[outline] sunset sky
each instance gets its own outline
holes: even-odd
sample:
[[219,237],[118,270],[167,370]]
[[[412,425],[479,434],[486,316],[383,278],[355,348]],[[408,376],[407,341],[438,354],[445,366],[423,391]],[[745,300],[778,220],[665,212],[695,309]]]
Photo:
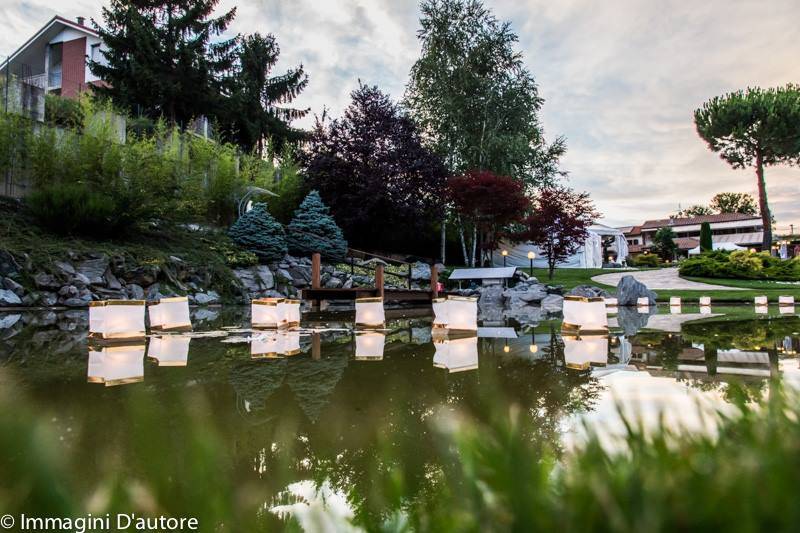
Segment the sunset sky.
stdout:
[[[520,39],[519,46],[545,100],[543,119],[548,137],[566,136],[568,152],[562,163],[572,186],[590,192],[605,217],[601,222],[612,225],[631,224],[668,215],[681,206],[707,202],[718,191],[756,192],[753,170],[733,170],[707,149],[694,130],[691,113],[709,97],[749,86],[774,86],[800,81],[800,42],[797,25],[800,15],[798,0],[743,1],[727,0],[642,2],[635,0],[527,0],[486,0],[497,16],[511,22]],[[418,3],[387,0],[222,0],[219,10],[238,4],[238,16],[231,31],[274,33],[282,49],[281,66],[286,68],[302,62],[310,75],[310,85],[297,103],[319,114],[325,106],[337,117],[359,80],[379,86],[396,98],[401,98],[410,67],[418,55]],[[0,55],[12,52],[53,16],[98,18],[103,0],[77,0],[55,3],[49,0],[4,1],[0,7],[6,30],[0,34]],[[791,224],[800,225],[798,210],[800,170],[781,167],[767,169],[768,188],[779,231]]]

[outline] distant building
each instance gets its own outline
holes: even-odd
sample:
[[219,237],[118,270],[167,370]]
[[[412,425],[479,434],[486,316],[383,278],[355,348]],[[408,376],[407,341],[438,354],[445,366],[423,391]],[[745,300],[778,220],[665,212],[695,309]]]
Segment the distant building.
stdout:
[[722,243],[732,243],[742,247],[760,249],[763,236],[763,224],[760,216],[734,213],[719,214],[680,218],[676,217],[646,221],[640,225],[618,228],[623,232],[628,243],[630,255],[636,255],[652,249],[656,232],[663,227],[671,227],[676,235],[675,241],[681,254],[685,254],[691,249],[699,245],[700,227],[703,222],[708,222],[711,228],[712,239],[715,244]]

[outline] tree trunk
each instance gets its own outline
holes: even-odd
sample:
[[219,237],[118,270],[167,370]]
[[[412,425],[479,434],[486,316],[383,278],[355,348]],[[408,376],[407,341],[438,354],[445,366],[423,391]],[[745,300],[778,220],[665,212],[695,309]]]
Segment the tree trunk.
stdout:
[[444,214],[442,220],[440,234],[440,256],[442,264],[446,264],[446,214]]
[[471,249],[470,266],[474,268],[476,266],[475,263],[476,256],[477,240],[478,239],[477,234],[477,225],[473,225],[472,232],[472,242]]
[[458,220],[459,234],[460,240],[463,256],[465,266],[469,266],[469,263],[466,245],[464,234],[464,230],[462,220],[459,214]]
[[772,230],[771,226],[772,222],[768,202],[765,180],[764,176],[763,159],[761,151],[759,150],[756,157],[756,171],[758,184],[759,204],[763,227],[762,251],[770,252],[772,244]]

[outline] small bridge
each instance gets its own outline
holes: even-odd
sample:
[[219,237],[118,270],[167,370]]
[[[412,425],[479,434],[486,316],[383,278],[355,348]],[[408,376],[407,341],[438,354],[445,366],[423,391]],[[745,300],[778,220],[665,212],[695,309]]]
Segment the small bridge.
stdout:
[[[353,275],[356,267],[374,272],[374,287],[334,288],[323,288],[321,284],[322,266],[322,259],[319,253],[312,253],[311,288],[302,290],[302,299],[311,302],[313,307],[317,309],[322,301],[333,300],[352,300],[365,297],[383,297],[385,302],[406,303],[418,303],[422,305],[430,305],[432,299],[436,298],[441,294],[438,290],[438,271],[431,264],[430,289],[412,289],[412,263],[355,250],[349,250],[347,262]],[[386,288],[385,279],[387,275],[405,279],[407,288]],[[402,274],[386,271],[383,263],[404,266],[406,271]],[[378,260],[373,264],[363,263],[356,264],[356,256],[367,257]]]

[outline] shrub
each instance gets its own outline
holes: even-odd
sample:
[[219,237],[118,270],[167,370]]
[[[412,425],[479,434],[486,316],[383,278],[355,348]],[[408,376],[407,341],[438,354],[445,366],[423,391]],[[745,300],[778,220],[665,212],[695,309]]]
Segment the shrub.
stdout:
[[685,260],[680,267],[680,274],[684,276],[695,277],[750,279],[765,279],[785,281],[793,281],[800,280],[800,261],[795,259],[789,260],[782,260],[765,252],[755,253],[745,250],[738,250],[733,252],[726,252],[718,251],[704,254]]
[[657,267],[661,266],[661,259],[658,255],[652,254],[639,254],[632,259],[631,264],[632,266],[645,267]]
[[97,237],[104,237],[125,229],[131,220],[115,217],[116,204],[113,198],[81,184],[54,184],[35,191],[27,198],[27,204],[32,214],[41,225],[52,232],[63,235],[79,234]]
[[284,228],[268,213],[266,204],[257,203],[246,213],[239,218],[229,229],[229,235],[234,242],[244,248],[254,253],[262,260],[271,261],[282,259],[287,254],[287,248]]
[[307,255],[317,251],[327,258],[338,259],[344,257],[347,251],[347,244],[340,229],[331,215],[328,208],[322,201],[317,191],[311,191],[296,211],[293,219],[287,229],[287,241],[289,249],[292,253]]
[[709,222],[702,222],[700,230],[700,248],[702,252],[707,252],[713,250],[713,242],[711,228]]
[[84,110],[80,101],[59,96],[52,94],[47,94],[45,98],[45,120],[50,124],[66,128],[80,129],[84,121]]

